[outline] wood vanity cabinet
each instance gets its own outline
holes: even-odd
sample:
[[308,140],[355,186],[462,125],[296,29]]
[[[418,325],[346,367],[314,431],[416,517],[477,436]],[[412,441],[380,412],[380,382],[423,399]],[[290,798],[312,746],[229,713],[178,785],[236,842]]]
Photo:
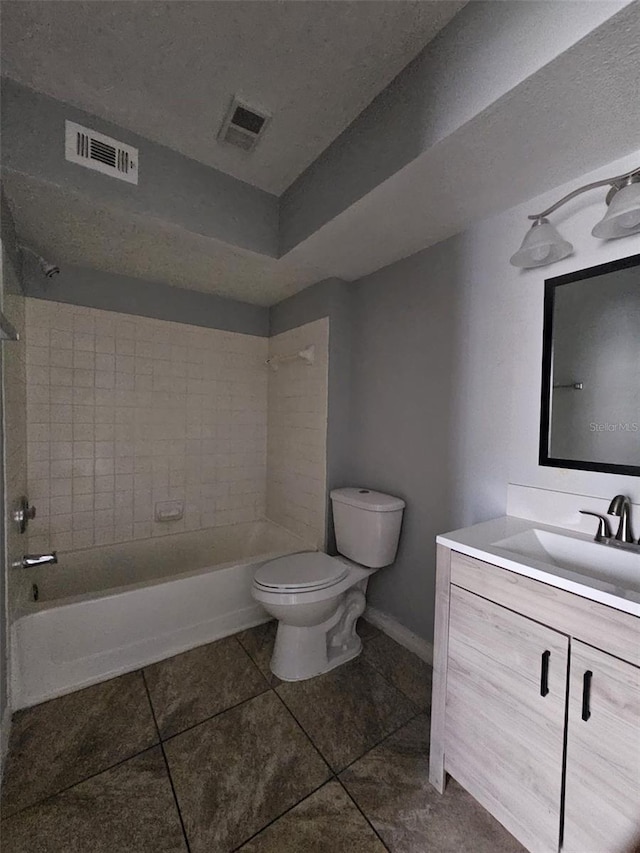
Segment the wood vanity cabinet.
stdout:
[[586,853],[590,851],[627,851],[640,831],[640,669],[613,656],[574,640],[572,644],[568,707],[566,778],[563,848],[568,853]]
[[559,832],[565,712],[566,678],[569,644],[566,636],[458,587],[452,587],[450,604],[445,736],[447,747],[447,769],[466,789],[482,791],[481,803],[502,822],[517,821],[519,839],[534,853],[556,850]]
[[533,853],[626,853],[640,831],[640,619],[572,593],[438,546],[430,781],[442,793],[448,772]]

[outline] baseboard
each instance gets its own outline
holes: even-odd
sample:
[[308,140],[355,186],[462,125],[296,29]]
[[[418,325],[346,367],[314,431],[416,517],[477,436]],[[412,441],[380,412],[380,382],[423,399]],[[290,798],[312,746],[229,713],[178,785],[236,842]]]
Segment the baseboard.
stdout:
[[11,709],[7,706],[4,710],[0,724],[0,785],[2,781],[6,757],[8,749],[12,714]]
[[391,638],[429,664],[433,664],[433,645],[408,629],[391,616],[382,612],[375,608],[368,606],[364,614],[364,618]]

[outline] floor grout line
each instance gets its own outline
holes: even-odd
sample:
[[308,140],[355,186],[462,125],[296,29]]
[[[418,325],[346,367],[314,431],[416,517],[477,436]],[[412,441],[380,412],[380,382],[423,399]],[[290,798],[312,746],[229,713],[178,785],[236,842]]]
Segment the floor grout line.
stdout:
[[267,677],[251,654],[245,647],[239,637],[239,634],[230,635],[236,640],[237,644],[247,657],[256,671],[257,671],[267,684],[268,687],[271,687]]
[[231,853],[236,853],[241,850],[243,846],[247,844],[268,828],[277,822],[286,815],[292,811],[299,805],[308,799],[330,782],[334,780],[338,781],[336,776],[332,772],[332,775],[294,804],[268,822],[255,833],[241,842],[241,844],[232,849]]
[[338,776],[344,772],[387,740],[399,732],[403,728],[420,716],[422,712],[419,711],[384,736],[374,744],[366,749],[363,753],[336,772],[336,776]]
[[[274,684],[271,684],[270,677],[272,674],[269,669],[269,675],[263,671],[258,662],[254,657],[252,653],[245,646],[240,638],[239,634],[234,635],[245,652],[248,655],[267,683],[270,689],[274,688]],[[261,627],[265,624],[271,624],[269,623],[262,623],[261,625],[255,627]],[[246,630],[252,630],[251,628]],[[242,633],[247,633],[243,631]]]
[[414,702],[394,685],[381,673],[371,664],[365,661],[368,665],[407,700],[416,711],[403,722],[381,738],[342,768],[335,771],[316,744],[312,736],[300,721],[294,712],[289,706],[284,698],[277,691],[276,687],[270,688],[280,700],[302,730],[320,756],[325,762],[336,777],[386,740],[423,713],[429,713],[423,710]]
[[169,764],[161,737],[157,720],[146,678],[143,670],[141,670],[142,678],[151,712],[158,736],[161,750],[168,778],[175,804],[182,832],[186,847],[187,853],[190,853],[190,844],[173,781]]
[[83,783],[91,780],[101,775],[122,765],[135,758],[160,746],[160,742],[158,741],[114,763],[103,768],[96,772],[83,777],[72,783],[62,788],[44,796],[2,818],[0,823],[7,821],[29,809],[42,804],[61,794],[65,793]]
[[267,693],[271,688],[267,686],[265,689],[234,704],[224,709],[202,719],[173,734],[164,737],[160,734],[160,743],[163,744],[172,740],[187,732],[191,731],[199,726],[243,705]]
[[290,716],[292,717],[318,755],[330,771],[334,777],[336,773],[318,747],[311,736],[300,722],[296,716],[286,703],[284,699],[278,694],[276,688],[270,688]]
[[[373,661],[368,659],[361,653],[360,657],[392,686],[404,696],[416,707],[420,708],[419,704],[400,687],[393,682]],[[396,643],[395,640],[382,632],[379,633]],[[363,641],[363,652],[364,650],[365,643],[376,639],[376,637],[372,637],[369,641]],[[433,666],[423,661],[422,662],[433,670]],[[409,654],[415,654],[407,649],[404,650]]]
[[161,750],[186,846],[188,853],[191,849],[165,749],[165,743],[229,711],[236,709],[269,691],[273,692],[286,712],[291,716],[330,773],[323,782],[279,815],[275,817],[233,850],[239,850],[247,843],[334,779],[339,783],[386,850],[389,849],[369,819],[338,776],[343,773],[423,713],[429,714],[429,709],[423,709],[409,696],[389,679],[374,663],[361,656],[363,662],[409,702],[416,712],[369,747],[340,770],[334,770],[328,762],[310,734],[277,690],[280,684],[272,685],[260,666],[239,638],[239,634],[229,635],[234,638],[265,682],[265,689],[197,722],[163,739],[143,667],[138,670],[143,683],[158,740],[157,742],[89,775],[22,808],[3,818],[4,821],[57,796],[81,784],[123,764],[138,756],[159,746]]
[[338,782],[356,808],[379,840],[386,851],[390,853],[390,849],[385,842],[371,821],[367,816],[356,800],[351,794],[339,777],[336,778]]
[[389,685],[410,703],[414,707],[420,711],[420,706],[398,686],[392,682],[388,676],[384,673],[370,661],[360,655],[362,662],[368,666],[377,674]]

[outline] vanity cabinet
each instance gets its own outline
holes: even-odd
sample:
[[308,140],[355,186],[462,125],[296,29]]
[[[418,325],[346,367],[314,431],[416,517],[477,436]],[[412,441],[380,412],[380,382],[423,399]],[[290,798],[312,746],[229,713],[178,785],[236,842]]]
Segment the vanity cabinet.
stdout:
[[563,851],[570,853],[598,853],[611,850],[617,853],[628,850],[640,831],[640,668],[574,640],[571,650],[571,666],[568,707],[566,781]]
[[448,772],[533,853],[625,853],[640,829],[640,618],[457,552],[438,545],[430,781],[442,793]]
[[466,788],[482,792],[481,803],[502,822],[517,822],[519,839],[534,853],[545,853],[556,850],[559,833],[565,713],[566,681],[569,642],[566,636],[458,587],[451,587],[445,733],[448,771]]

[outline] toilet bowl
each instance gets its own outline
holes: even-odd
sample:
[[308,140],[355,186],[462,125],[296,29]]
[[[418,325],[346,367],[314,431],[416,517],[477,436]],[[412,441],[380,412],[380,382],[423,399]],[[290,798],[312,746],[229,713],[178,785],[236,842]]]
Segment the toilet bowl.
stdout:
[[369,578],[376,570],[393,562],[397,549],[404,503],[401,499],[364,489],[340,489],[331,491],[337,546],[340,553],[336,558],[320,552],[303,552],[267,562],[256,571],[251,595],[279,622],[271,665],[272,672],[283,681],[294,681],[307,679],[332,669],[354,658],[360,653],[362,645],[355,626],[366,605],[366,591]]

